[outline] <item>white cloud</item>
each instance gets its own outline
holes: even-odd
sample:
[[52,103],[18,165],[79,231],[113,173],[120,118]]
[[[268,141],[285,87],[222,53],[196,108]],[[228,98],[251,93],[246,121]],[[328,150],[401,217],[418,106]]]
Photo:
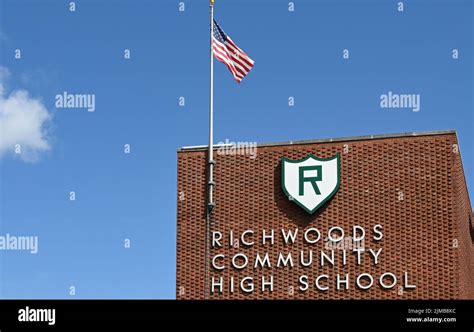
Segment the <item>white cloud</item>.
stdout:
[[5,84],[10,74],[7,68],[0,66],[0,157],[10,153],[15,153],[15,148],[18,144],[22,151],[17,155],[24,161],[36,161],[39,157],[41,152],[47,151],[51,148],[46,127],[51,119],[51,115],[39,98],[32,98],[26,90],[16,90],[7,95]]

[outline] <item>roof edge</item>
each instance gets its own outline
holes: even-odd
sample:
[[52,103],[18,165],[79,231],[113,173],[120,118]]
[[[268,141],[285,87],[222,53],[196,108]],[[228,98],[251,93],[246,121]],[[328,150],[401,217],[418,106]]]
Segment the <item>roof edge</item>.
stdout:
[[[431,136],[440,135],[455,134],[457,137],[456,130],[451,129],[449,130],[443,130],[420,132],[411,132],[388,134],[381,134],[361,136],[330,138],[311,140],[302,140],[281,142],[269,143],[257,143],[257,147],[269,147],[276,146],[295,145],[299,145],[321,143],[327,143],[349,141],[371,140],[408,137]],[[201,151],[206,151],[209,145],[200,145],[198,146],[186,146],[178,149],[178,152]],[[222,146],[230,145],[228,144],[215,144],[213,148],[218,148]]]

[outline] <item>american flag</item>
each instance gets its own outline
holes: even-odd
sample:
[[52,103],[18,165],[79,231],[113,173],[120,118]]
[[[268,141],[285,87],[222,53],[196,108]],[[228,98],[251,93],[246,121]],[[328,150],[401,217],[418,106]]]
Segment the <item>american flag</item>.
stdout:
[[236,45],[234,43],[230,37],[224,33],[224,32],[214,19],[213,26],[213,40],[212,45],[213,49],[213,53],[216,59],[226,64],[228,68],[238,83],[245,77],[252,68],[255,62],[241,49]]

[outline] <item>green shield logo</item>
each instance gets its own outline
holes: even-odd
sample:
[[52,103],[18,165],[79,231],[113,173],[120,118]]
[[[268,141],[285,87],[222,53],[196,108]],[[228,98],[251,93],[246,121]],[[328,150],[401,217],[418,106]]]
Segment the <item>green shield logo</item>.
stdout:
[[310,214],[314,213],[317,209],[335,195],[340,185],[340,154],[338,153],[330,158],[318,158],[311,154],[300,160],[292,160],[282,157],[282,173],[281,177],[283,190],[290,200],[294,202]]

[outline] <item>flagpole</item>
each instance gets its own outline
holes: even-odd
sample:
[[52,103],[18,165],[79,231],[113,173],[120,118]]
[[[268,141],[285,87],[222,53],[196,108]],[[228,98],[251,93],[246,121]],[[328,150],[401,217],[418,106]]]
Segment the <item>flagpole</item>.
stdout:
[[205,267],[204,298],[208,299],[210,294],[209,283],[210,273],[209,269],[210,251],[210,237],[211,215],[212,211],[215,206],[213,198],[213,192],[215,184],[213,175],[214,171],[215,162],[213,158],[213,56],[213,32],[214,0],[210,0],[210,86],[209,131],[208,169],[208,193],[206,213],[205,248]]
[[212,44],[213,32],[214,0],[210,0],[210,98],[209,121],[209,140],[208,163],[209,170],[208,189],[208,214],[211,213],[214,206],[213,195],[214,183],[213,174],[215,162],[213,159],[213,49]]

